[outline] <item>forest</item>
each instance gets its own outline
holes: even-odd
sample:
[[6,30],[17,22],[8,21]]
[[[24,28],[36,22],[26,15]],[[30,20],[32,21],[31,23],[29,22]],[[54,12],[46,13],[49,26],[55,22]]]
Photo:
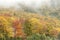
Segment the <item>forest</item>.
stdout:
[[[15,9],[17,8],[12,7],[8,8],[0,7],[0,40],[60,40],[60,7],[58,4],[57,6],[55,5],[51,6],[53,5],[49,6],[45,4],[41,5],[43,6],[38,6],[40,7],[35,9],[30,7],[23,4],[18,4],[19,6],[19,8]],[[51,3],[53,3],[52,1]],[[58,2],[57,1],[57,3],[58,3]]]

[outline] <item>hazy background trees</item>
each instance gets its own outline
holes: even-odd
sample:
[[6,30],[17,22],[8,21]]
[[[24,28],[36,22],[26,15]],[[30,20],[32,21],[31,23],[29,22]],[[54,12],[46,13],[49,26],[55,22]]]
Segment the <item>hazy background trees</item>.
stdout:
[[43,16],[49,16],[53,18],[55,17],[56,18],[60,19],[60,0],[50,0],[49,3],[43,3],[40,7],[40,5],[36,8],[23,4],[18,4],[19,8],[20,6],[19,11],[21,9],[26,12],[35,13],[37,13]]

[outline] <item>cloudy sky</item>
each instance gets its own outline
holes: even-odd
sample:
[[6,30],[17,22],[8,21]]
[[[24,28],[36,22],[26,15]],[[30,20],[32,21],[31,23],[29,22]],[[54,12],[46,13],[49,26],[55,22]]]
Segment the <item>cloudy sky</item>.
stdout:
[[15,6],[19,3],[23,3],[27,5],[32,5],[36,6],[43,3],[48,3],[49,0],[0,0],[0,6],[10,7],[11,6]]

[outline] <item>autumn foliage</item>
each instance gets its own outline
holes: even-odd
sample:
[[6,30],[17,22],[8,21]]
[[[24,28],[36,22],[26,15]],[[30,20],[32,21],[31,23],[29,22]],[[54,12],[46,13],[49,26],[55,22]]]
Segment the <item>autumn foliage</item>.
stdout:
[[[14,12],[12,12],[13,14],[11,15],[9,13],[6,14],[6,13],[0,15],[0,38],[5,38],[5,37],[9,37],[10,38],[12,37],[12,38],[17,38],[18,37],[22,38],[24,40],[26,39],[27,40],[30,35],[32,38],[29,39],[31,39],[34,38],[34,36],[37,36],[38,38],[36,38],[38,40],[39,39],[39,37],[41,38],[41,37],[43,37],[42,39],[44,39],[44,38],[53,37],[53,38],[57,38],[60,33],[60,25],[59,24],[60,24],[60,21],[57,18],[52,18],[48,16],[47,18],[46,16],[42,16],[38,14],[34,14],[34,13],[31,14],[31,13],[24,12],[23,16],[22,14],[18,14],[19,12],[18,11],[16,15],[14,15]],[[48,40],[48,39],[45,39]],[[49,36],[47,37],[47,36]],[[17,14],[18,14],[18,15]],[[36,34],[36,35],[35,34]],[[53,40],[53,39],[52,39]]]

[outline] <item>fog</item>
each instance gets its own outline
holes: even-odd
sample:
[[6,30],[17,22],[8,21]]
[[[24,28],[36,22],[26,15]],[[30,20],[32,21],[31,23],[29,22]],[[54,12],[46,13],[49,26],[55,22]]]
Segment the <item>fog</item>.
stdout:
[[36,7],[43,4],[44,3],[48,3],[50,1],[48,0],[0,0],[0,6],[9,7],[13,6],[17,6],[18,3],[21,3],[29,6],[33,6]]

